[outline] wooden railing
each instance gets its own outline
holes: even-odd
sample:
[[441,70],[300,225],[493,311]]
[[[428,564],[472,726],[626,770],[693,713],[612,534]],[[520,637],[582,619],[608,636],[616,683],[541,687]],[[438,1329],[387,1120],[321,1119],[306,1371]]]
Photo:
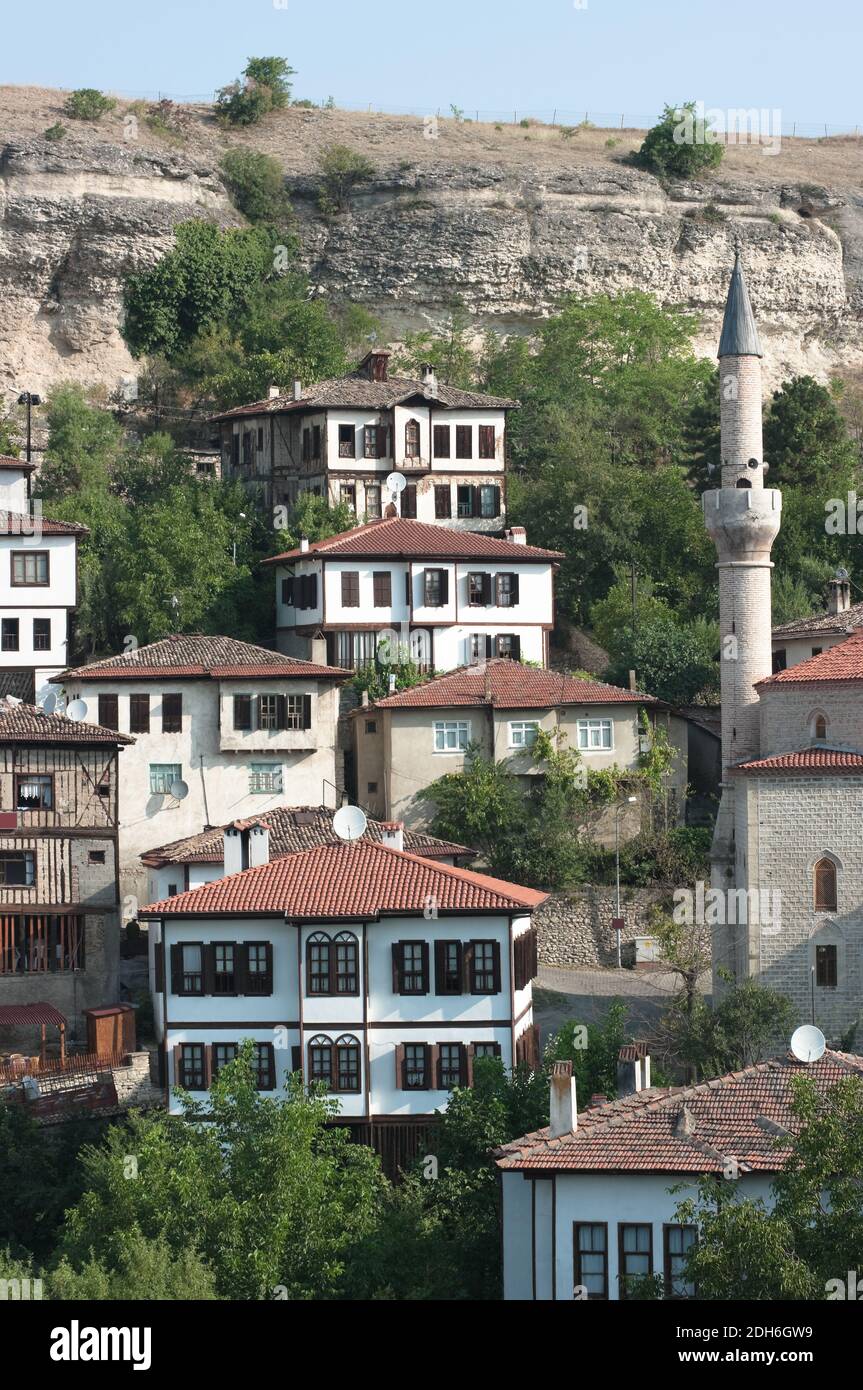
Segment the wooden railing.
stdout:
[[82,1085],[96,1080],[98,1076],[125,1064],[127,1052],[108,1052],[104,1053],[80,1053],[68,1055],[65,1059],[52,1058],[42,1063],[38,1057],[28,1057],[12,1058],[0,1061],[0,1085],[19,1084],[25,1075],[33,1076],[38,1079],[43,1090],[66,1089],[70,1086]]

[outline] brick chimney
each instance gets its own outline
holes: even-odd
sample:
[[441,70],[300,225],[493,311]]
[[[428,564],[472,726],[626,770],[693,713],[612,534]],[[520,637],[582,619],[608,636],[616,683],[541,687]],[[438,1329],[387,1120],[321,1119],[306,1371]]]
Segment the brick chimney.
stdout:
[[390,354],[388,350],[374,348],[365,356],[360,364],[360,370],[364,372],[369,380],[377,382],[386,382],[388,378],[388,365]]
[[389,821],[381,823],[382,843],[389,848],[404,851],[404,821]]
[[639,1042],[621,1047],[619,1054],[617,1070],[618,1099],[651,1088],[651,1061],[646,1042]]
[[551,1080],[549,1137],[553,1139],[577,1131],[577,1110],[576,1083],[572,1073],[572,1062],[569,1060],[554,1062]]
[[844,613],[851,607],[850,583],[847,573],[844,569],[840,569],[828,584],[828,612],[833,615]]
[[506,529],[505,536],[510,543],[523,546],[527,544],[526,528],[520,526],[517,526]]

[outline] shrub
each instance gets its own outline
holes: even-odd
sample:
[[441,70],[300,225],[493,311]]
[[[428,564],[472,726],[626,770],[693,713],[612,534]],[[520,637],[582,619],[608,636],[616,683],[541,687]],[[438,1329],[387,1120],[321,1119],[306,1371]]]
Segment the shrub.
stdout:
[[189,114],[183,107],[166,98],[147,106],[145,118],[147,124],[152,130],[169,136],[176,137],[184,134],[189,124],[190,118]]
[[66,115],[74,119],[90,121],[97,121],[106,113],[114,109],[117,102],[112,98],[107,97],[97,89],[87,88],[75,89],[67,99],[63,108]]
[[323,151],[319,166],[322,175],[321,204],[323,210],[341,212],[347,209],[351,194],[358,185],[371,179],[375,172],[373,165],[361,154],[342,144],[333,144]]
[[215,109],[218,119],[229,125],[242,126],[256,123],[271,110],[284,108],[289,102],[291,87],[288,79],[294,72],[285,59],[270,57],[266,58],[250,58],[243,72],[245,84],[238,80],[221,89],[217,94]]
[[58,122],[56,122],[45,130],[44,134],[44,138],[50,141],[54,142],[62,140],[67,135],[67,127]]
[[521,127],[526,129],[531,127],[531,121],[527,118],[523,118],[519,123]]
[[223,158],[221,167],[225,182],[236,206],[251,222],[283,226],[291,221],[292,213],[281,166],[276,158],[253,150],[239,148],[230,150]]
[[716,167],[722,160],[724,149],[716,140],[708,122],[696,116],[696,103],[690,102],[677,107],[665,106],[660,121],[650,129],[635,157],[635,163],[660,177],[692,177]]

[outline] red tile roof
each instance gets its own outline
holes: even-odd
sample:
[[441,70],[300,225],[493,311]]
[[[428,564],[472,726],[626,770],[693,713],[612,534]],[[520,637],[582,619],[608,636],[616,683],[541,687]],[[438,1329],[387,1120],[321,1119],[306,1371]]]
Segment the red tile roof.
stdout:
[[89,529],[82,524],[64,521],[51,520],[43,516],[13,511],[0,511],[0,536],[25,536],[31,539],[40,532],[46,535],[65,535],[84,536],[89,535]]
[[330,538],[310,543],[306,551],[297,548],[262,561],[265,566],[300,558],[333,557],[411,559],[501,559],[521,563],[563,559],[563,553],[481,534],[450,529],[444,526],[393,517],[376,520],[350,529]]
[[592,680],[585,680],[549,670],[534,668],[506,658],[492,658],[483,665],[463,667],[396,694],[379,699],[374,703],[379,708],[458,707],[490,704],[502,709],[547,709],[562,705],[603,704],[659,704],[655,697]]
[[516,400],[460,389],[440,382],[433,392],[428,384],[415,379],[388,375],[384,381],[371,380],[365,370],[359,368],[354,372],[325,380],[304,389],[299,400],[294,399],[293,394],[276,396],[234,408],[211,417],[214,422],[266,414],[281,414],[335,408],[381,410],[418,397],[437,409],[510,409],[519,406]]
[[[238,829],[265,824],[269,830],[269,850],[271,860],[286,854],[299,852],[323,843],[341,843],[332,828],[334,810],[324,807],[294,807],[282,806],[235,824]],[[224,827],[218,827],[148,851],[140,856],[144,863],[156,867],[168,863],[195,863],[222,864],[224,855]],[[404,834],[405,851],[424,858],[475,857],[476,850],[422,833],[405,829]],[[366,835],[372,840],[380,841],[384,823],[369,819]]]
[[578,1114],[577,1131],[551,1140],[547,1128],[512,1141],[497,1150],[498,1165],[501,1169],[673,1173],[722,1173],[730,1156],[736,1159],[741,1172],[776,1172],[784,1165],[785,1147],[776,1143],[777,1132],[792,1131],[797,1123],[792,1115],[793,1079],[804,1074],[812,1079],[820,1095],[849,1075],[863,1077],[863,1057],[828,1050],[818,1062],[803,1064],[789,1054],[694,1086],[654,1088]]
[[12,456],[0,455],[0,469],[7,470],[16,470],[26,472],[34,472],[37,466],[35,463],[21,460]]
[[770,688],[779,685],[807,684],[826,681],[843,682],[863,680],[863,630],[857,630],[844,641],[835,645],[818,655],[756,682],[756,689]]
[[199,887],[141,909],[142,916],[276,914],[304,920],[335,919],[345,920],[374,919],[383,913],[423,913],[433,900],[438,911],[525,912],[545,900],[546,894],[504,883],[462,869],[446,866],[365,839],[351,843],[327,844],[292,854]]
[[135,742],[134,738],[93,723],[72,720],[61,714],[47,714],[43,709],[24,703],[12,703],[0,698],[0,744],[13,742],[17,744],[73,744],[85,746],[99,744],[129,745]]
[[810,747],[799,751],[780,754],[735,765],[727,770],[732,773],[751,775],[781,773],[858,773],[863,772],[863,754],[822,747]]
[[223,679],[269,678],[274,679],[345,679],[350,673],[340,668],[329,667],[298,659],[227,637],[198,634],[176,634],[157,642],[114,657],[62,672],[56,679],[159,679],[166,676]]

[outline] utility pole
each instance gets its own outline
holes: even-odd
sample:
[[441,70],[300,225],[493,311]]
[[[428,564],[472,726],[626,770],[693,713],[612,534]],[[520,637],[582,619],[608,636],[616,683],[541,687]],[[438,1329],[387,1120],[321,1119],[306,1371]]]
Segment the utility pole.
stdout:
[[27,413],[26,438],[26,459],[29,464],[31,460],[32,446],[32,406],[41,406],[41,398],[38,394],[24,391],[18,396],[18,404],[26,406]]

